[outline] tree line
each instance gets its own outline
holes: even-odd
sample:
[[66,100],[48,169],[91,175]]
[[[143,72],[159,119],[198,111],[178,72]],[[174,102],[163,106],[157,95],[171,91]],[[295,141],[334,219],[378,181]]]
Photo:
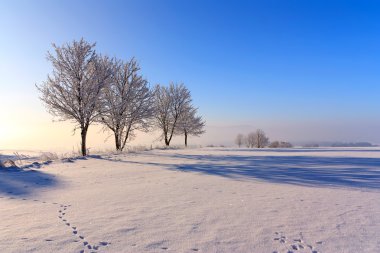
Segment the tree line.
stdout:
[[155,129],[159,129],[166,146],[169,146],[174,135],[183,135],[187,147],[188,135],[198,136],[204,133],[205,122],[202,117],[198,115],[198,108],[193,105],[191,94],[187,87],[181,83],[170,83],[168,87],[158,84],[152,88],[140,72],[140,68],[135,58],[125,61],[97,53],[95,49],[96,43],[90,43],[82,39],[78,41],[73,41],[60,46],[53,44],[54,52],[48,52],[47,60],[51,62],[53,71],[41,85],[36,85],[40,93],[40,98],[46,107],[49,113],[61,120],[69,120],[77,124],[73,130],[79,129],[81,137],[81,152],[83,156],[87,155],[86,139],[89,126],[94,123],[101,123],[106,130],[113,132],[116,150],[121,151],[125,148],[127,142],[134,138],[137,130],[147,132]]
[[238,134],[235,139],[235,144],[237,144],[239,148],[243,145],[246,145],[246,147],[251,148],[262,148],[266,147],[273,148],[291,148],[292,144],[288,142],[280,141],[276,141],[270,142],[268,137],[263,130],[259,129],[256,130],[256,131],[248,133],[246,136],[242,134]]

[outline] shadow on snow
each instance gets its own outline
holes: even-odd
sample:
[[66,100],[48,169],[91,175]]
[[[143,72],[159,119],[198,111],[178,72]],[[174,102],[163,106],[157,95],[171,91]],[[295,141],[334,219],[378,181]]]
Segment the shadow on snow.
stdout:
[[380,156],[380,149],[376,147],[372,148],[370,147],[366,148],[354,147],[347,147],[339,148],[335,147],[332,147],[328,148],[215,148],[211,149],[214,151],[218,151],[227,152],[234,151],[255,152],[259,152],[257,153],[264,152],[286,153],[316,153],[337,152],[371,152],[378,153]]
[[39,190],[46,188],[53,187],[58,185],[58,180],[53,175],[43,172],[35,170],[29,170],[17,168],[9,168],[7,169],[0,169],[0,195],[19,196],[17,195],[24,196],[32,194]]
[[253,179],[275,183],[279,183],[323,187],[348,187],[372,189],[380,189],[380,158],[363,158],[341,157],[290,156],[229,156],[201,155],[176,155],[174,157],[194,160],[198,163],[183,164],[172,166],[171,169],[219,176],[237,179]]
[[[242,180],[258,180],[267,182],[298,185],[314,187],[349,188],[356,188],[366,190],[370,189],[375,190],[380,189],[380,158],[331,157],[303,156],[296,155],[292,156],[275,156],[219,155],[195,155],[173,154],[159,154],[157,158],[162,157],[181,159],[181,164],[163,163],[154,161],[157,157],[148,162],[131,161],[119,159],[118,160],[101,157],[92,157],[94,158],[116,162],[157,166],[172,170],[179,170],[185,172],[190,172],[220,176],[233,179]],[[304,150],[299,150],[299,152],[304,152]]]

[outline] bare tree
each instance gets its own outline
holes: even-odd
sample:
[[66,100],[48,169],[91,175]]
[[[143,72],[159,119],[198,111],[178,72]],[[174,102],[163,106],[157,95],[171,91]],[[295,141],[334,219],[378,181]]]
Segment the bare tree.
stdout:
[[245,139],[245,143],[248,148],[252,148],[255,147],[256,140],[256,136],[254,132],[252,132],[248,134]]
[[254,133],[255,135],[255,143],[254,143],[256,148],[263,148],[269,144],[269,139],[266,135],[264,131],[260,129],[259,129]]
[[243,145],[244,141],[244,137],[243,134],[238,134],[236,137],[235,142],[238,146],[239,148]]
[[182,115],[190,105],[192,100],[191,99],[190,91],[182,84],[176,84],[172,83],[167,87],[157,85],[155,91],[155,111],[154,122],[157,128],[162,131],[162,137],[164,140],[166,146],[169,146],[179,121]]
[[187,142],[189,134],[190,135],[194,136],[198,136],[204,133],[205,133],[204,126],[205,128],[205,122],[202,118],[202,117],[197,115],[197,108],[194,108],[191,104],[189,107],[185,109],[179,120],[178,125],[176,132],[178,134],[184,135],[185,141],[185,145],[187,148],[188,140]]
[[252,148],[254,147],[259,148],[263,148],[269,144],[269,139],[265,134],[263,130],[259,129],[254,132],[249,133],[246,138],[245,142],[246,142],[247,147]]
[[86,142],[87,132],[90,124],[94,122],[98,115],[100,104],[99,98],[111,74],[108,58],[97,55],[94,48],[96,43],[91,44],[82,39],[74,42],[65,44],[60,47],[53,44],[55,55],[49,52],[47,58],[53,64],[53,71],[51,75],[48,75],[47,79],[42,85],[37,87],[41,94],[40,98],[44,103],[50,113],[62,120],[71,120],[77,124],[74,129],[80,128],[81,132],[81,151],[83,156],[87,155]]
[[145,79],[138,73],[140,69],[135,59],[132,59],[126,63],[119,60],[113,60],[113,64],[112,66],[113,72],[110,83],[105,90],[102,99],[103,108],[101,108],[101,115],[100,120],[106,127],[114,133],[116,150],[121,151],[123,150],[128,140],[134,137],[135,130],[148,131],[150,124],[150,120],[153,114],[152,99],[152,93],[149,88],[147,80]]

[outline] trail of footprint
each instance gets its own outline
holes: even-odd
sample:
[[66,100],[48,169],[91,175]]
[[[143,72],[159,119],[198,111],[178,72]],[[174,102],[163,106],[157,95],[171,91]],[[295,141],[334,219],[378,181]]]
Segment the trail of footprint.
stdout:
[[[69,222],[67,218],[64,218],[66,214],[66,212],[71,205],[69,204],[63,204],[55,202],[48,202],[36,199],[32,199],[22,198],[23,201],[28,201],[39,202],[44,204],[59,205],[60,207],[58,211],[58,218],[68,227],[72,230],[72,234],[82,240],[84,249],[79,251],[80,253],[84,253],[86,249],[98,251],[101,247],[103,247],[108,245],[112,243],[108,242],[102,241],[98,243],[94,243],[90,244],[89,242],[83,240],[86,238],[84,236],[79,234],[76,226],[73,226],[71,222]],[[17,199],[14,197],[9,197],[6,199],[12,199],[10,200]],[[53,241],[49,239],[48,239],[44,241]],[[11,194],[14,192],[9,192],[7,193]],[[6,197],[0,196],[0,198],[4,198]],[[78,240],[74,240],[75,242],[79,242]]]
[[[311,244],[304,242],[303,239],[302,233],[300,233],[300,238],[297,238],[289,241],[287,253],[294,253],[299,250],[302,250],[303,253],[306,250],[310,250],[311,253],[320,253],[319,251],[315,250],[315,246],[314,246]],[[283,232],[274,232],[275,236],[273,240],[283,244],[287,243],[287,238],[284,234]],[[319,245],[323,243],[322,241],[319,241],[315,243]],[[273,251],[273,253],[278,253],[278,251]]]
[[60,208],[58,211],[59,214],[62,214],[58,216],[64,223],[67,226],[71,229],[73,235],[79,238],[83,245],[84,249],[79,252],[83,252],[87,249],[90,250],[94,250],[96,251],[100,249],[100,247],[109,245],[111,243],[107,242],[91,243],[90,243],[87,241],[86,241],[84,236],[78,232],[77,226],[72,225],[72,224],[66,217],[65,219],[63,218],[66,213],[65,213],[68,209],[70,206],[71,205],[66,205],[60,204]]

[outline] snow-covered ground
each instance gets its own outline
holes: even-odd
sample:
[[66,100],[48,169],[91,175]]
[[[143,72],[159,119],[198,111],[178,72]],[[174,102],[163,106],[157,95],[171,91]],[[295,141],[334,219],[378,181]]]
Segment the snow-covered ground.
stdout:
[[132,154],[112,155],[45,164],[24,169],[0,169],[0,252],[206,252],[380,252],[380,149],[368,148],[262,150],[205,148],[184,150],[156,150]]

